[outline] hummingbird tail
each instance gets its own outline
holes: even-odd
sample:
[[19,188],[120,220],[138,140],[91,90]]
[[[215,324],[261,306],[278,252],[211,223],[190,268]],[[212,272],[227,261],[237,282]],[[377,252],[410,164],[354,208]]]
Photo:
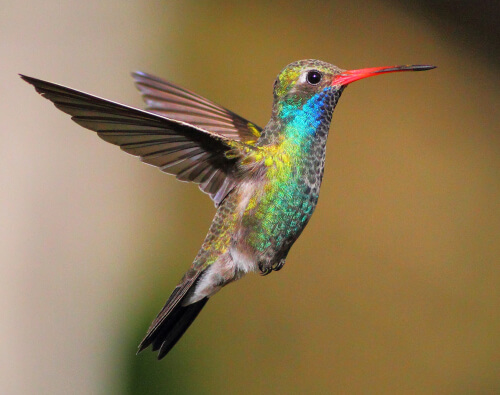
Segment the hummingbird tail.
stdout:
[[178,305],[169,316],[156,331],[150,334],[152,347],[152,351],[156,351],[159,350],[158,355],[159,360],[166,356],[189,327],[195,319],[208,300],[208,298],[205,298],[197,302],[186,306]]
[[152,351],[159,350],[158,359],[162,359],[173,347],[185,332],[197,316],[208,300],[206,297],[191,304],[182,305],[189,293],[187,292],[194,287],[197,282],[199,277],[203,270],[190,270],[185,275],[182,280],[174,290],[164,306],[150,326],[146,335],[140,344],[138,349],[138,353],[152,345]]
[[157,326],[154,330],[149,332],[139,346],[138,353],[145,349],[150,345],[152,345],[152,351],[156,351],[159,350],[158,357],[159,360],[166,356],[189,327],[195,319],[208,300],[208,298],[205,298],[197,302],[186,306],[178,304],[166,318],[162,321],[161,325]]

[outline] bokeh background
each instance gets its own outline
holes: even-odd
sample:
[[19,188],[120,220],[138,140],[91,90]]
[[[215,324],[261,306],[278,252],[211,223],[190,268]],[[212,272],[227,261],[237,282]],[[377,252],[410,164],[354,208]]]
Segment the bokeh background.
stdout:
[[[493,1],[429,2],[390,0],[236,2],[224,1],[0,1],[0,134],[0,342],[0,394],[328,394],[491,394],[500,393],[500,268],[500,160],[498,3]],[[212,202],[193,185],[181,183],[125,154],[69,120],[16,76],[20,72],[66,85],[130,105],[143,106],[128,72],[138,69],[162,76],[197,92],[264,126],[270,115],[273,79],[286,64],[303,58],[317,58],[348,68],[431,62],[439,67],[430,72],[392,74],[357,82],[346,90],[333,118],[321,197],[314,217],[293,248],[283,271],[263,278],[252,274],[216,295],[178,345],[159,363],[150,351],[135,356],[137,343],[197,252],[215,211]]]

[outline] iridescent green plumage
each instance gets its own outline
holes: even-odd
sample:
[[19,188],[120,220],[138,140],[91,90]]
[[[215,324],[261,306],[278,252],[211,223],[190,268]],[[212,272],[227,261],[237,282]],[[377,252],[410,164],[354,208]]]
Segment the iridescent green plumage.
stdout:
[[147,111],[142,111],[31,77],[21,76],[80,125],[97,132],[100,137],[168,173],[173,174],[180,180],[194,182],[215,201],[217,211],[205,240],[190,269],[175,289],[150,327],[139,347],[139,351],[151,345],[160,359],[168,353],[196,317],[209,298],[224,286],[240,278],[247,272],[260,270],[264,274],[281,269],[291,247],[308,222],[317,204],[324,167],[327,136],[334,108],[345,86],[358,79],[387,72],[429,69],[433,66],[403,66],[345,71],[327,63],[315,60],[305,60],[290,64],[280,73],[275,83],[272,117],[264,129],[196,94],[153,76],[140,72],[132,74],[147,104]]

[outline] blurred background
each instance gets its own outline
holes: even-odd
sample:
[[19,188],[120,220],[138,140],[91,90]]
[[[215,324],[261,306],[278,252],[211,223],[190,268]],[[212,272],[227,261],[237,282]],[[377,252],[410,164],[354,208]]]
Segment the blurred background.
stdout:
[[[0,89],[3,99],[0,108],[0,309],[0,393],[5,394],[288,394],[293,393],[500,394],[500,292],[500,238],[499,5],[493,1],[422,1],[416,5],[403,0],[233,2],[227,1],[0,1]],[[212,202],[193,185],[181,183],[123,153],[72,122],[18,78],[17,72],[39,77],[133,106],[143,106],[128,72],[140,69],[169,79],[223,105],[264,127],[270,115],[273,80],[289,62],[307,58],[323,59],[345,69],[402,64],[434,63],[438,68],[429,72],[392,74],[357,82],[346,90],[334,115],[321,196],[314,217],[291,251],[284,269],[265,278],[252,274],[216,295],[172,352],[159,363],[149,349],[136,357],[135,350],[149,325],[196,254],[215,212]]]

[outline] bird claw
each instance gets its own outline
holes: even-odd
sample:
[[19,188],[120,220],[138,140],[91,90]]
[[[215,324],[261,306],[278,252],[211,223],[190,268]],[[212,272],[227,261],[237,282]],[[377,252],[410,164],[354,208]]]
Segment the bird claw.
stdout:
[[281,259],[277,264],[273,265],[272,270],[277,271],[281,270],[283,267],[285,263],[285,259]]
[[270,274],[273,269],[272,270],[272,266],[269,266],[262,262],[261,261],[258,265],[260,271],[262,276],[266,276],[266,275]]
[[269,274],[273,271],[279,271],[283,267],[285,263],[285,259],[281,259],[279,262],[271,264],[271,265],[261,262],[258,265],[260,271],[262,276],[265,276]]

